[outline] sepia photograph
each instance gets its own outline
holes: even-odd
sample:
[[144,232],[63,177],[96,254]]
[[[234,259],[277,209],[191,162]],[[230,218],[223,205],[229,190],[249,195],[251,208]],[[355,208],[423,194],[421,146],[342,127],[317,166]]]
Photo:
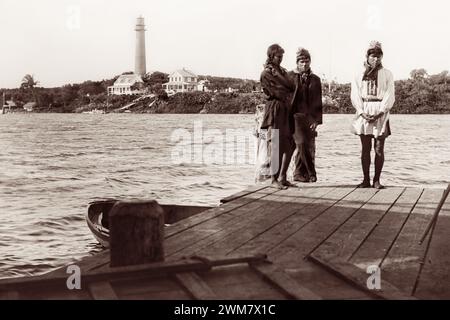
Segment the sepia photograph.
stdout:
[[287,319],[281,301],[317,300],[450,300],[450,38],[449,2],[442,0],[360,0],[279,0],[106,1],[102,0],[0,0],[0,101],[0,300],[145,300],[171,319],[214,319],[223,316]]

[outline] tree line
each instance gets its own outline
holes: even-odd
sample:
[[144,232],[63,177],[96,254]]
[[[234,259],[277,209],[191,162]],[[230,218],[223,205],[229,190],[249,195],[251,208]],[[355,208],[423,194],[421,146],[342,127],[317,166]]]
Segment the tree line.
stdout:
[[[446,114],[450,113],[450,77],[448,71],[444,71],[434,75],[430,75],[423,69],[415,69],[410,72],[410,77],[405,80],[396,80],[395,85],[396,101],[390,113],[409,114]],[[338,84],[333,82],[332,84],[324,83],[322,87],[324,99],[324,113],[354,113],[354,109],[351,104],[350,98],[351,84]]]
[[[159,100],[166,102],[160,112],[168,110],[181,112],[207,109],[218,110],[223,113],[251,112],[255,104],[264,102],[259,82],[254,80],[209,76],[199,76],[199,79],[209,79],[209,89],[213,92],[208,94],[207,100],[204,94],[196,93],[181,93],[169,98],[162,88],[162,84],[168,81],[168,74],[161,72],[154,72],[143,77],[143,84],[138,85],[147,92],[156,94]],[[137,96],[107,96],[107,88],[114,84],[119,75],[111,79],[106,79],[99,81],[87,81],[77,84],[68,84],[61,87],[49,88],[40,87],[38,82],[33,75],[26,74],[19,87],[12,89],[0,89],[6,96],[6,100],[13,100],[19,108],[28,102],[35,101],[36,105],[35,112],[79,112],[86,109],[109,107],[113,109],[121,107],[136,98]],[[438,74],[430,75],[423,69],[416,69],[411,71],[409,79],[395,81],[396,91],[396,101],[391,113],[419,114],[430,113],[450,113],[450,77],[448,71],[444,71]],[[354,113],[350,98],[350,84],[329,83],[323,82],[324,113]],[[229,88],[233,89],[234,94],[224,94],[223,91]]]

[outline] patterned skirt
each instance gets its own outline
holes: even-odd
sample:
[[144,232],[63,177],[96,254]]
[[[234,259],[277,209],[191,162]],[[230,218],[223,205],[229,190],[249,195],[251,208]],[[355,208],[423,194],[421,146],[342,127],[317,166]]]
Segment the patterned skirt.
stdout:
[[[385,113],[384,115],[373,122],[366,121],[361,115],[356,115],[351,125],[351,132],[357,135],[370,135],[376,138],[385,138],[391,135],[391,131],[389,123],[389,113]],[[363,109],[364,113],[371,115],[375,115],[379,113],[380,102],[365,102]]]

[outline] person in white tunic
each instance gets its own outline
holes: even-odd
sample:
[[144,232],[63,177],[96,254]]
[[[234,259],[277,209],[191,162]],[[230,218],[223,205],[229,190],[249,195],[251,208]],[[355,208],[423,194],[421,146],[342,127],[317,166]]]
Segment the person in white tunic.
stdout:
[[360,137],[362,147],[361,156],[361,161],[364,178],[358,187],[363,188],[367,188],[371,187],[370,180],[370,172],[372,141],[374,141],[375,157],[375,172],[372,187],[379,189],[385,188],[380,182],[380,178],[384,162],[384,148],[385,140],[391,133],[389,122],[389,117],[390,111],[395,101],[395,89],[393,76],[391,72],[382,66],[383,53],[381,43],[372,40],[366,53],[365,70],[358,74],[351,83],[351,99],[353,107],[356,109],[356,116],[352,124],[352,132]]

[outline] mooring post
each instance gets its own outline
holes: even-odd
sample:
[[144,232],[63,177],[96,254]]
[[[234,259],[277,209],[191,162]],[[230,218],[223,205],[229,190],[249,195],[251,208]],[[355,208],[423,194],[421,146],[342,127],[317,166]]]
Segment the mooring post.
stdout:
[[109,215],[110,235],[110,266],[113,267],[140,264],[160,261],[164,261],[163,239],[164,241],[164,211],[157,201],[152,200],[146,201],[119,201],[115,203],[111,210]]

